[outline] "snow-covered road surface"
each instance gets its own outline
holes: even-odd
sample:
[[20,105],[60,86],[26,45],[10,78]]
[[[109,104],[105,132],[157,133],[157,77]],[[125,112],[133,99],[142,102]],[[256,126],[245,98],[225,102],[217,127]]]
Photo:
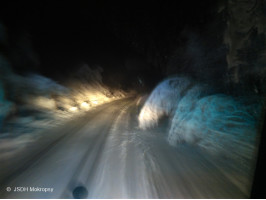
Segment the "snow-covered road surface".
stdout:
[[[0,171],[10,174],[0,180],[0,198],[73,198],[72,192],[75,187],[82,185],[88,189],[88,198],[248,198],[251,180],[251,172],[237,170],[224,160],[216,156],[209,155],[195,147],[187,145],[181,145],[177,147],[171,147],[166,141],[167,136],[166,132],[167,124],[162,122],[159,127],[148,130],[139,130],[137,119],[139,109],[135,98],[120,100],[103,105],[89,112],[81,118],[48,133],[45,140],[41,141],[33,148],[28,148],[28,152],[22,154],[29,159],[21,157],[16,159],[23,159],[23,162],[7,160],[5,164],[0,166]],[[30,191],[30,187],[53,188],[53,192],[35,191]],[[29,191],[20,192],[13,191],[17,187],[25,187]],[[7,192],[5,187],[10,187],[12,191]]]

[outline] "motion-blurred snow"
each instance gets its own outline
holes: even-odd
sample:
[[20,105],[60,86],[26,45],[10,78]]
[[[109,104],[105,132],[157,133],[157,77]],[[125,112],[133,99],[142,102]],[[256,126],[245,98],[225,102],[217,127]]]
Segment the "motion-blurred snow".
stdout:
[[27,34],[23,34],[10,40],[8,33],[4,25],[0,23],[0,148],[0,159],[8,158],[8,156],[13,156],[28,144],[35,141],[47,130],[67,122],[78,115],[80,115],[94,107],[113,100],[125,97],[126,93],[120,90],[111,89],[102,83],[102,75],[103,69],[100,67],[92,68],[85,64],[81,67],[77,66],[78,72],[67,77],[65,83],[59,83],[49,78],[39,74],[30,72],[32,70],[23,71],[23,76],[14,71],[15,66],[21,69],[34,69],[38,63],[38,57],[33,48],[30,40]]
[[158,124],[158,120],[164,115],[169,116],[170,126],[167,139],[170,145],[176,146],[181,143],[186,143],[200,146],[200,147],[213,153],[221,153],[229,157],[246,158],[251,158],[255,150],[262,113],[262,105],[256,97],[247,96],[243,97],[234,97],[223,94],[213,94],[207,85],[198,84],[184,77],[172,77],[160,83],[151,94],[145,103],[139,114],[139,127],[145,129]]
[[[111,89],[103,84],[101,74],[103,70],[100,66],[94,69],[85,64],[78,70],[77,74],[68,77],[68,82],[63,83],[59,83],[47,77],[34,73],[29,73],[26,75],[21,75],[13,71],[12,61],[10,63],[10,57],[5,49],[8,44],[4,27],[0,22],[0,111],[0,152],[2,157],[7,150],[11,154],[24,146],[28,143],[38,138],[43,131],[67,122],[68,120],[106,102],[125,97],[126,95],[125,91]],[[17,143],[18,140],[22,142]],[[8,143],[8,145],[3,144]]]
[[[43,131],[67,122],[72,118],[82,114],[97,106],[110,101],[125,97],[126,93],[122,91],[112,91],[100,81],[94,79],[93,81],[87,80],[70,80],[70,84],[64,86],[46,77],[36,74],[31,74],[27,76],[22,76],[11,72],[4,78],[0,78],[0,145],[3,143],[8,143],[9,145],[4,145],[0,148],[1,156],[7,156],[4,152],[11,152],[7,155],[14,155],[18,149],[26,147],[27,144],[39,138]],[[20,143],[17,142],[19,138],[23,138]],[[92,73],[90,76],[95,77]]]
[[144,129],[157,125],[158,121],[161,117],[165,115],[170,116],[168,115],[173,115],[176,109],[177,103],[182,97],[183,94],[186,90],[192,84],[190,80],[184,77],[177,77],[179,78],[173,77],[175,78],[170,78],[164,81],[156,87],[156,88],[151,94],[145,103],[144,106],[141,111],[138,118],[139,120],[139,126]]
[[[116,91],[112,93],[107,87],[97,80],[87,80],[87,82],[83,80],[70,80],[70,84],[63,86],[48,78],[37,74],[31,74],[27,76],[23,76],[11,73],[5,80],[8,90],[8,97],[16,106],[16,111],[11,118],[11,120],[7,120],[7,124],[10,122],[17,121],[17,118],[31,117],[34,122],[37,118],[41,118],[45,120],[49,119],[50,121],[56,120],[60,121],[81,113],[101,104],[120,98],[124,97],[125,93],[121,91]],[[4,105],[8,113],[9,103],[9,101],[4,99],[4,93],[7,93],[1,86],[1,101],[6,103]],[[1,116],[5,117],[4,110],[3,108]],[[92,73],[91,77],[95,77]]]
[[[173,77],[165,80],[158,85],[153,91],[146,101],[140,113],[138,118],[139,120],[139,124],[140,128],[145,129],[157,125],[159,119],[164,116],[172,117],[175,115],[176,109],[189,109],[194,101],[199,97],[205,95],[211,91],[211,90],[204,85],[196,85],[194,81],[186,77],[180,76],[176,77]],[[187,100],[191,102],[191,104],[187,104]]]

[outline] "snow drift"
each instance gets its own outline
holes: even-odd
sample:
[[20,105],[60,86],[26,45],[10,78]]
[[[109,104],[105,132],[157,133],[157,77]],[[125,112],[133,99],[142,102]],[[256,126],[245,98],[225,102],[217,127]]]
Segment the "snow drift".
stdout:
[[250,157],[247,152],[254,152],[254,148],[256,144],[257,133],[259,128],[262,106],[256,98],[246,97],[234,97],[223,94],[213,94],[213,90],[205,85],[199,84],[185,77],[173,77],[163,81],[154,89],[141,110],[138,119],[140,128],[144,129],[155,126],[163,115],[168,115],[171,122],[167,138],[169,144],[175,146],[181,143],[187,143],[197,145],[212,152],[220,152],[224,151],[241,157]]
[[162,116],[167,115],[171,115],[175,112],[177,104],[176,102],[180,100],[182,97],[182,93],[192,84],[190,80],[184,77],[177,77],[179,78],[173,77],[175,78],[170,78],[164,81],[156,87],[156,88],[151,94],[148,98],[144,105],[144,106],[141,111],[138,118],[139,122],[139,126],[144,129],[157,125],[158,121]]
[[[89,66],[85,65],[78,73],[77,75],[70,78],[68,83],[60,84],[51,79],[38,74],[28,74],[27,76],[23,76],[16,74],[10,70],[5,77],[1,77],[0,82],[0,106],[1,110],[0,117],[0,133],[9,134],[12,128],[12,135],[17,135],[34,132],[35,127],[37,123],[40,130],[55,126],[62,122],[66,119],[75,116],[91,109],[91,108],[119,98],[125,97],[126,93],[119,90],[111,90],[101,82],[101,73],[98,69],[92,70]],[[5,87],[1,86],[3,81]],[[3,69],[3,65],[1,65],[0,69]]]
[[[161,117],[166,116],[173,117],[177,108],[180,107],[180,109],[189,109],[189,105],[191,107],[196,98],[212,91],[207,89],[205,85],[195,85],[195,82],[190,79],[186,77],[173,77],[168,79],[167,79],[162,82],[156,87],[148,98],[140,112],[138,119],[140,128],[145,129],[157,125],[158,121]],[[187,101],[191,101],[191,104],[188,104]]]
[[260,112],[257,106],[257,113],[250,113],[246,107],[247,106],[242,104],[238,100],[228,96],[220,94],[209,96],[199,99],[190,111],[183,112],[182,110],[178,108],[172,120],[171,126],[168,137],[169,144],[175,145],[181,142],[185,142],[195,144],[197,144],[206,149],[218,150],[227,149],[224,147],[237,147],[233,145],[235,141],[249,143],[255,145],[256,131],[258,127],[258,116],[255,116]]
[[[66,87],[70,89],[70,94],[67,96],[62,96],[57,98],[58,104],[59,107],[64,110],[71,110],[71,108],[75,107],[79,110],[87,110],[92,107],[108,102],[115,99],[125,97],[126,93],[120,90],[111,90],[110,88],[103,84],[101,75],[102,71],[102,67],[97,67],[96,69],[92,69],[88,64],[84,64],[78,71],[69,81],[65,83]],[[69,101],[71,98],[71,104]],[[69,103],[65,103],[68,101]]]

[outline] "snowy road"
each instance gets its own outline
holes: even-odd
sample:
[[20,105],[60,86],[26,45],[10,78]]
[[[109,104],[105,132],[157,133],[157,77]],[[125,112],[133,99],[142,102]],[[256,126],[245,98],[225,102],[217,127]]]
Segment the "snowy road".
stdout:
[[[83,185],[88,189],[88,198],[244,198],[248,197],[248,187],[245,183],[245,177],[235,171],[230,171],[228,166],[221,164],[220,159],[203,153],[196,148],[184,145],[174,148],[167,144],[165,130],[167,125],[162,123],[159,128],[146,131],[138,129],[137,116],[139,109],[136,104],[137,99],[130,99],[120,100],[101,106],[82,117],[48,134],[50,139],[57,133],[58,139],[40,151],[20,167],[16,168],[12,174],[1,181],[0,198],[73,198],[72,191],[76,186]],[[45,192],[41,191],[29,192],[30,187],[53,188],[53,192]],[[24,187],[24,192],[6,191],[6,187],[10,187],[12,191],[17,187]],[[32,154],[36,153],[38,148],[34,147]]]

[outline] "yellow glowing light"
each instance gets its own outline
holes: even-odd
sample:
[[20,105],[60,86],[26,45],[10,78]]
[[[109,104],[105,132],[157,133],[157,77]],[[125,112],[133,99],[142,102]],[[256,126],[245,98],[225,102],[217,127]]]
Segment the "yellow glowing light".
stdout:
[[86,108],[90,106],[89,105],[87,102],[82,102],[81,104],[81,108],[82,107]]
[[73,112],[77,111],[78,108],[76,107],[71,107],[69,110]]
[[98,101],[96,100],[92,100],[93,105],[94,104],[98,104]]
[[81,104],[81,108],[84,110],[89,110],[90,106],[87,102],[82,102]]

